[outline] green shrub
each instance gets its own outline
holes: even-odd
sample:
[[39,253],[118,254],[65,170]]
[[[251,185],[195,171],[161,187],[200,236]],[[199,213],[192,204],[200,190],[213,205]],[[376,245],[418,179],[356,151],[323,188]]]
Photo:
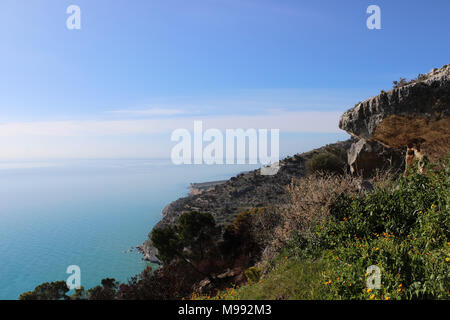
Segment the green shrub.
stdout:
[[330,153],[321,153],[316,155],[315,155],[309,160],[307,164],[307,168],[310,173],[319,172],[344,173],[345,169],[345,162],[338,157],[334,154]]
[[19,300],[66,300],[70,298],[66,294],[69,290],[65,281],[57,281],[50,283],[46,282],[36,287],[33,291],[29,291],[24,293],[19,296]]
[[[341,196],[334,204],[330,211],[331,216],[326,223],[316,226],[327,267],[323,275],[324,299],[448,299],[450,290],[449,278],[450,274],[450,209],[450,187],[449,160],[439,171],[429,170],[427,175],[413,175],[407,178],[403,177],[388,189],[378,189],[364,197]],[[378,290],[367,288],[366,283],[367,278],[366,269],[373,264],[380,267],[382,287]]]
[[324,149],[329,153],[330,153],[334,155],[344,163],[347,163],[348,159],[347,150],[343,147],[341,146],[329,145]]
[[254,267],[249,267],[244,273],[244,274],[246,278],[249,283],[257,283],[260,279],[261,275],[261,271],[258,268]]
[[215,242],[215,238],[218,234],[219,230],[212,215],[208,213],[202,213],[194,211],[184,213],[179,217],[177,226],[164,226],[153,230],[151,237],[152,243],[158,250],[158,258],[162,261],[167,264],[175,259],[180,258],[183,260],[193,260],[195,261],[202,260],[208,252],[208,251]]
[[[264,269],[262,280],[238,288],[217,294],[216,299],[365,299],[372,300],[419,299],[450,299],[450,157],[433,168],[429,164],[424,175],[416,174],[376,183],[374,192],[360,193],[352,192],[352,188],[335,187],[330,190],[348,190],[344,192],[325,192],[331,199],[326,215],[321,215],[322,219],[315,220],[312,231],[316,237],[306,237],[300,232],[290,232],[290,237],[278,257],[269,261]],[[379,267],[381,278],[380,288],[369,288],[369,266]],[[317,206],[299,206],[292,211],[305,212],[302,217],[317,213]],[[304,202],[310,203],[311,199],[304,198],[306,192],[296,192]],[[324,185],[336,184],[330,181]]]

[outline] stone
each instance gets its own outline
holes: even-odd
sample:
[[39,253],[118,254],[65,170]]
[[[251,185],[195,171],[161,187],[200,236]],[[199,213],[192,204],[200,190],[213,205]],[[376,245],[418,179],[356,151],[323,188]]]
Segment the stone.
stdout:
[[427,74],[421,75],[416,79],[360,103],[342,115],[339,122],[339,127],[354,136],[367,141],[376,141],[389,148],[400,150],[408,150],[406,173],[411,163],[417,160],[421,161],[425,155],[431,161],[446,156],[450,149],[450,65],[446,65]]
[[379,170],[391,169],[392,168],[397,169],[402,167],[403,159],[403,152],[388,148],[377,142],[373,141],[368,141],[364,139],[360,139],[360,140],[352,144],[347,154],[348,164],[352,175],[359,175],[364,178],[368,178],[374,175]]

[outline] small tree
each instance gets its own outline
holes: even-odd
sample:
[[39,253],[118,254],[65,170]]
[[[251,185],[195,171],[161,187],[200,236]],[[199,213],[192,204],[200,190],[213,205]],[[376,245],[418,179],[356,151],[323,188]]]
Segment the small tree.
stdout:
[[167,226],[155,229],[152,233],[151,239],[154,246],[158,249],[158,253],[157,257],[166,264],[170,264],[175,259],[180,259],[191,265],[195,270],[209,278],[209,275],[202,272],[197,266],[205,257],[210,250],[215,247],[216,238],[219,233],[219,228],[216,227],[214,219],[211,214],[193,211],[184,214],[180,216],[177,227]]
[[97,286],[93,288],[88,290],[88,295],[90,300],[113,300],[115,297],[119,284],[115,279],[111,278],[106,278],[101,281],[102,286]]
[[50,283],[46,282],[36,287],[33,291],[29,291],[24,293],[19,296],[19,300],[62,300],[62,299],[66,300],[70,298],[66,294],[69,290],[65,281],[58,281],[56,282],[52,282]]
[[197,260],[203,260],[215,237],[218,233],[218,229],[216,228],[215,221],[211,214],[207,213],[201,213],[193,211],[193,212],[186,213],[181,216],[178,223],[178,234],[182,245],[190,251],[190,258]]
[[183,249],[183,245],[178,235],[175,227],[168,226],[154,229],[150,238],[153,244],[158,250],[157,256],[163,263],[168,264],[176,257],[181,253]]

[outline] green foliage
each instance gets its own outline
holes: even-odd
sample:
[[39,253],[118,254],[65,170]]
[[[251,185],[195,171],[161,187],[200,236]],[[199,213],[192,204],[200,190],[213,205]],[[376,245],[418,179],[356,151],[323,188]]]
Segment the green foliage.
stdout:
[[345,169],[345,162],[339,158],[339,157],[332,153],[326,153],[322,153],[314,155],[307,163],[307,168],[310,173],[317,172],[343,173]]
[[184,248],[188,248],[190,253],[189,257],[196,260],[203,259],[211,243],[218,234],[219,230],[216,226],[215,221],[212,215],[208,213],[201,213],[193,211],[181,215],[178,222],[177,233]]
[[329,153],[330,153],[334,155],[340,160],[345,163],[347,163],[348,160],[347,151],[344,147],[340,146],[333,145],[329,145],[324,149]]
[[[255,262],[257,258],[260,254],[262,245],[256,241],[260,239],[256,237],[256,233],[260,232],[262,236],[267,235],[267,230],[260,229],[256,231],[253,227],[257,225],[261,226],[262,223],[270,223],[269,219],[265,219],[268,217],[261,217],[265,210],[264,208],[254,208],[240,213],[235,217],[234,222],[226,227],[223,233],[223,241],[219,243],[220,253],[223,258],[228,264],[235,265],[239,265],[242,267],[247,267]],[[270,229],[269,225],[266,226]]]
[[[407,178],[403,177],[389,189],[378,189],[364,197],[353,197],[349,195],[340,198],[333,206],[330,219],[317,227],[317,233],[320,237],[327,268],[323,275],[326,290],[325,299],[448,299],[450,290],[449,278],[450,274],[449,262],[450,258],[449,242],[450,222],[450,180],[448,161],[440,170],[429,170],[426,175],[413,175]],[[382,288],[378,290],[366,288],[366,269],[373,264],[381,269]]]
[[175,227],[168,226],[166,227],[158,228],[152,231],[151,240],[153,244],[158,250],[157,256],[162,262],[167,264],[171,262],[174,258],[182,252],[183,245],[178,235]]
[[119,284],[115,279],[111,278],[105,278],[107,279],[102,279],[101,284],[101,286],[97,286],[88,290],[87,295],[88,295],[90,300],[113,300],[115,297]]
[[[317,223],[314,229],[316,237],[309,239],[295,233],[281,255],[286,258],[270,263],[272,269],[267,271],[258,284],[253,281],[243,287],[220,293],[217,297],[223,299],[355,299],[382,300],[411,299],[450,299],[450,293],[450,158],[442,162],[432,168],[429,164],[424,175],[415,174],[405,177],[401,177],[387,185],[377,186],[373,192],[363,195],[342,194],[331,204],[329,217]],[[368,266],[377,266],[381,272],[381,288],[368,288]]]
[[261,276],[261,270],[255,267],[249,267],[244,273],[244,274],[246,278],[249,283],[255,283],[259,281]]
[[211,214],[207,213],[201,213],[193,211],[184,214],[180,216],[177,227],[168,226],[156,229],[152,233],[151,239],[153,244],[158,250],[158,258],[167,264],[177,258],[199,260],[203,259],[214,239],[218,235],[219,231]]
[[67,300],[69,297],[65,294],[70,290],[67,286],[65,281],[59,281],[55,282],[50,283],[46,282],[36,287],[33,291],[29,291],[24,293],[19,296],[19,300]]

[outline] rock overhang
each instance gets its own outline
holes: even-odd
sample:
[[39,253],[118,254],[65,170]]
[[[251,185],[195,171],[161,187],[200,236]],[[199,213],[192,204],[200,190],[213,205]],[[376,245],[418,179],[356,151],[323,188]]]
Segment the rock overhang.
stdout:
[[339,121],[339,127],[356,137],[370,141],[376,141],[390,148],[398,149],[421,146],[431,157],[440,155],[444,151],[448,152],[450,139],[450,64],[438,69],[434,69],[428,74],[419,76],[418,79],[386,92],[382,91],[379,95],[359,103],[354,107],[343,114]]

